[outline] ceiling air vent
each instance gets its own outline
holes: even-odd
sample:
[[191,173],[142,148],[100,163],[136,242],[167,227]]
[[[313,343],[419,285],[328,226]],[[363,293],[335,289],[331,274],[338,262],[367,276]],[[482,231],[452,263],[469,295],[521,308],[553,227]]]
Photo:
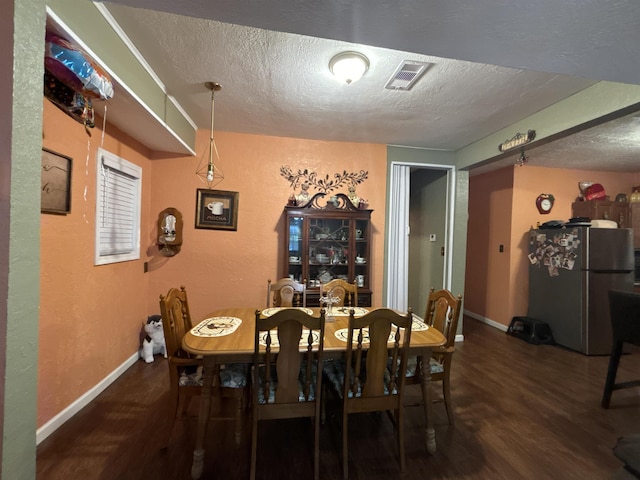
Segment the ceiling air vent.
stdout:
[[417,81],[425,72],[432,63],[405,60],[395,71],[385,86],[385,88],[395,90],[410,90]]

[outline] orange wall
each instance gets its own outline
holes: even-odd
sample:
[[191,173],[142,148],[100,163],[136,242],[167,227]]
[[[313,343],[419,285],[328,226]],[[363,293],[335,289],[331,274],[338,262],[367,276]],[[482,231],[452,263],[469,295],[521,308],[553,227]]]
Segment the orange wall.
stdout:
[[[216,140],[225,177],[217,189],[239,191],[238,231],[194,229],[196,189],[205,187],[194,174],[200,159],[208,150],[208,131],[199,131],[196,157],[154,154],[107,122],[103,148],[143,167],[141,260],[94,267],[96,150],[102,143],[101,119],[96,119],[96,127],[87,135],[81,126],[46,100],[44,108],[43,146],[73,158],[71,214],[65,215],[41,214],[41,278],[38,401],[38,423],[40,427],[100,382],[138,350],[141,327],[149,314],[159,313],[158,296],[174,286],[186,285],[192,314],[195,320],[213,309],[234,306],[261,307],[266,301],[266,280],[277,278],[283,230],[282,211],[292,190],[289,184],[279,173],[281,166],[288,165],[295,170],[307,168],[321,174],[368,170],[370,176],[357,190],[360,196],[368,199],[373,212],[373,258],[371,278],[375,305],[381,305],[382,287],[386,175],[386,145],[327,142],[216,132]],[[171,205],[183,213],[184,231],[182,251],[173,258],[160,257],[156,243],[158,213]],[[149,262],[149,273],[144,273],[144,261]]]
[[[507,315],[508,305],[505,301],[504,293],[509,291],[509,243],[511,235],[511,221],[513,173],[510,167],[485,174],[471,177],[469,185],[469,211],[465,292],[465,310],[478,314],[491,319],[502,318]],[[499,244],[504,245],[504,253],[499,252]]]
[[[73,158],[71,214],[65,215],[41,214],[41,282],[39,339],[38,426],[43,424],[94,386],[132,355],[138,348],[140,329],[148,314],[148,287],[141,260],[96,267],[94,263],[96,172],[96,152],[102,141],[101,131],[98,126],[87,135],[83,127],[45,99],[43,117],[43,146]],[[145,148],[109,125],[104,138],[104,148],[142,167],[143,175],[141,234],[146,239],[149,230],[150,162]]]
[[[280,168],[288,164],[293,170],[310,169],[321,175],[365,170],[369,172],[368,179],[357,188],[358,195],[369,200],[374,228],[372,276],[373,304],[382,305],[383,244],[386,173],[386,147],[381,145],[330,142],[220,132],[216,132],[215,138],[225,179],[213,189],[239,191],[238,231],[195,229],[196,189],[206,187],[195,174],[201,156],[176,160],[153,160],[151,216],[157,218],[158,213],[168,207],[176,207],[184,216],[183,246],[180,253],[170,259],[160,256],[155,242],[156,228],[150,230],[146,246],[149,257],[149,311],[158,311],[158,295],[175,286],[186,285],[191,311],[194,320],[217,308],[236,306],[260,307],[266,303],[266,279],[276,279],[280,271],[284,226],[282,212],[289,196],[293,191],[288,181],[280,175]],[[207,154],[209,131],[201,130],[198,135],[197,150]],[[336,191],[347,193],[347,185]]]
[[[506,168],[470,178],[468,241],[465,307],[467,311],[506,326],[514,316],[526,315],[528,307],[528,287],[527,234],[530,228],[546,221],[555,219],[567,221],[572,215],[571,206],[579,193],[578,181],[585,180],[601,183],[612,200],[619,193],[630,193],[632,186],[640,184],[640,172],[634,174],[562,169],[553,169],[531,166]],[[541,215],[534,204],[539,193],[551,193],[555,199],[554,206],[550,214]],[[504,244],[505,254],[498,254],[499,244]]]

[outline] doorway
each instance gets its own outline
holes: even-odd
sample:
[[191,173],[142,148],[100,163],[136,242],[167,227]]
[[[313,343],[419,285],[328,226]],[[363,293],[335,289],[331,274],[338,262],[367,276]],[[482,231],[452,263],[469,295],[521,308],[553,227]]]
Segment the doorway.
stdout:
[[418,315],[422,315],[430,287],[451,289],[453,216],[455,193],[455,166],[392,162],[390,169],[390,178],[388,202],[386,301],[388,307],[406,311],[410,305]]
[[415,313],[421,316],[425,313],[422,310],[427,303],[429,290],[432,286],[436,290],[443,288],[445,274],[444,270],[446,249],[446,223],[447,171],[439,169],[423,168],[410,168],[409,217],[410,232],[409,238],[408,277],[408,306],[412,307]]

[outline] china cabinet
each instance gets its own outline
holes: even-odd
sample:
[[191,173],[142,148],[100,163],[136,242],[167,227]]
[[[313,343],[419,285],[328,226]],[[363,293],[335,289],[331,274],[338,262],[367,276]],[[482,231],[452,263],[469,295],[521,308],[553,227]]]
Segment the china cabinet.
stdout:
[[345,194],[327,195],[323,193],[317,193],[304,205],[286,206],[284,213],[286,218],[285,239],[283,254],[283,276],[307,282],[307,306],[319,306],[320,284],[338,278],[358,284],[358,306],[371,306],[370,271],[371,233],[371,210],[357,208]]

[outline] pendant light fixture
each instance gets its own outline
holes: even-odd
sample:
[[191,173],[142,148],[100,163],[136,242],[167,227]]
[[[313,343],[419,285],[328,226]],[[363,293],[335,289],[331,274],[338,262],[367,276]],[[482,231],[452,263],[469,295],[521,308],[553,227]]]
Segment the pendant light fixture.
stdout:
[[206,82],[205,87],[211,91],[211,115],[210,134],[208,154],[203,156],[197,168],[196,173],[204,183],[206,183],[210,190],[224,179],[224,175],[219,165],[220,159],[214,139],[214,128],[215,92],[219,91],[223,88],[218,82]]

